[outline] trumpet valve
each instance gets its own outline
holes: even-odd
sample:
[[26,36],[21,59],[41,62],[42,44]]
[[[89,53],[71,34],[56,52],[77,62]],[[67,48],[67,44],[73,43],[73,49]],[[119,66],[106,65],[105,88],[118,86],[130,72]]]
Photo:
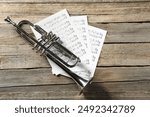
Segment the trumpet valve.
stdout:
[[34,50],[37,46],[39,44],[35,43],[32,49]]
[[40,52],[41,47],[42,46],[39,46],[36,51],[36,54],[39,50]]
[[44,54],[45,50],[46,49],[43,49],[40,55],[41,56]]

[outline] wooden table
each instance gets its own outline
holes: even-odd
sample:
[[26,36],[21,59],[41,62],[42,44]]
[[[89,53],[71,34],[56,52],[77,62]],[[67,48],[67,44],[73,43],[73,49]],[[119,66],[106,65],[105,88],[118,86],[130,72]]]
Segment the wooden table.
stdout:
[[[92,0],[68,0],[64,0],[63,2],[60,0],[0,0],[0,99],[150,99],[150,21],[150,4],[149,0]],[[63,77],[57,77],[52,75],[50,66],[45,57],[40,57],[39,54],[35,53],[29,45],[17,34],[12,26],[7,24],[3,19],[7,16],[12,16],[15,21],[19,22],[20,20],[27,19],[33,22],[37,22],[42,19],[65,8],[69,11],[70,15],[88,15],[89,24],[107,30],[108,32],[97,67],[93,82],[84,92],[82,95],[78,95],[80,90],[76,84],[71,79]]]

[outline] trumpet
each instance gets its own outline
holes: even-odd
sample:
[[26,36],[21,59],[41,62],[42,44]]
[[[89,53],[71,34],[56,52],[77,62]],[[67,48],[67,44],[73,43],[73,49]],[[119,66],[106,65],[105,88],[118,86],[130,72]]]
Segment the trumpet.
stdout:
[[[8,22],[14,26],[19,35],[29,42],[33,47],[33,49],[37,49],[36,50],[41,52],[41,55],[45,55],[46,56],[61,68],[72,77],[72,78],[79,86],[81,89],[85,88],[89,83],[91,81],[84,78],[83,78],[76,74],[68,68],[76,67],[75,66],[80,62],[81,62],[79,57],[78,57],[62,45],[63,42],[61,41],[59,37],[58,37],[50,31],[49,33],[48,33],[38,25],[34,25],[34,24],[27,20],[23,20],[21,21],[17,24],[11,20],[11,19],[8,15],[6,19],[3,19],[7,22]],[[31,27],[37,31],[37,32],[41,34],[41,38],[37,39],[26,31],[23,28],[24,25],[27,25]]]

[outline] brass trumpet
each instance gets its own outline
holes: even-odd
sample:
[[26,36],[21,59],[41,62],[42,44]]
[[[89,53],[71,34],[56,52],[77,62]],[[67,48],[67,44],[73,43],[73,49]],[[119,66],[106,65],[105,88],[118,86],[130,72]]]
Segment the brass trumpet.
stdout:
[[[16,31],[17,31],[19,35],[29,42],[33,47],[33,49],[37,49],[36,50],[41,52],[41,55],[45,55],[46,56],[59,66],[61,68],[72,77],[72,78],[81,88],[81,89],[85,88],[90,81],[90,80],[85,79],[76,74],[68,68],[70,68],[76,66],[76,64],[80,62],[80,59],[70,51],[68,49],[61,45],[62,43],[62,42],[59,37],[58,37],[54,34],[51,32],[47,33],[44,29],[43,30],[40,26],[32,24],[31,22],[27,20],[23,20],[21,21],[17,24],[11,20],[12,19],[8,16],[5,20],[6,21],[13,25],[15,28],[16,26]],[[37,39],[26,31],[23,28],[24,25],[28,25],[32,27],[34,29],[39,33],[41,34],[41,38],[39,39]]]

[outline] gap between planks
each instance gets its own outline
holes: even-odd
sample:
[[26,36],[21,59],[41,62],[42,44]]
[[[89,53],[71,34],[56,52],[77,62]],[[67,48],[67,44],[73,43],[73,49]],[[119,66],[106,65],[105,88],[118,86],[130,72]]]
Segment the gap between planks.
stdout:
[[[62,85],[62,84],[66,85],[71,84],[75,84],[72,79],[65,77],[61,76],[57,77],[51,73],[51,69],[49,68],[41,68],[39,69],[32,69],[28,70],[24,69],[14,69],[4,70],[0,70],[0,87],[19,86],[23,86],[48,85]],[[150,66],[148,67],[106,67],[98,67],[93,78],[93,82],[105,83],[122,82],[131,82],[146,81],[150,81]]]
[[82,95],[79,95],[79,90],[76,84],[64,85],[56,85],[44,86],[22,87],[16,87],[4,88],[0,88],[0,99],[149,99],[150,97],[149,88],[150,82],[144,81],[140,81],[142,82],[138,82],[120,83],[94,83],[88,87],[87,88]]
[[146,3],[142,2],[144,3],[98,3],[100,4],[94,3],[88,4],[88,5],[83,3],[81,4],[52,4],[50,8],[49,5],[50,4],[5,4],[1,5],[0,9],[1,13],[0,13],[2,18],[3,17],[7,15],[11,15],[16,17],[19,18],[25,17],[30,19],[34,19],[34,17],[41,17],[41,18],[45,16],[45,17],[60,10],[65,8],[68,9],[70,14],[73,15],[92,15],[89,17],[90,21],[101,22],[149,22],[150,17],[149,16],[150,2]]

